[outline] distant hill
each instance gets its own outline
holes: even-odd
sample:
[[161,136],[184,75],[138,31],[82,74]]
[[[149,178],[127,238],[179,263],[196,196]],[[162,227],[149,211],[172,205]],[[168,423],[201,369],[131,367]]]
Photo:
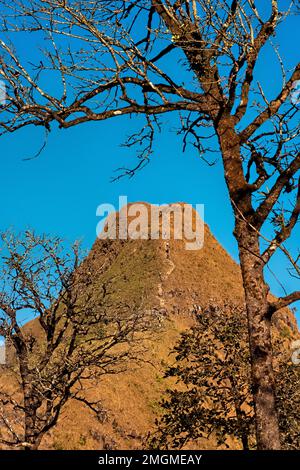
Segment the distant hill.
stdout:
[[[96,240],[88,256],[80,268],[85,273],[85,283],[80,288],[92,291],[96,296],[105,280],[110,280],[112,296],[116,303],[121,300],[132,304],[142,299],[144,307],[159,312],[162,322],[160,331],[156,333],[152,341],[148,341],[148,351],[145,355],[143,364],[131,364],[131,371],[115,376],[105,377],[101,383],[93,384],[86,390],[86,394],[102,401],[103,407],[107,412],[107,418],[101,423],[93,414],[82,405],[70,402],[66,407],[55,429],[51,430],[42,442],[41,448],[62,449],[100,449],[107,448],[126,449],[143,447],[143,440],[154,427],[155,420],[160,414],[159,402],[167,387],[173,387],[172,382],[163,379],[165,367],[172,362],[169,352],[177,341],[180,333],[190,327],[194,323],[193,312],[198,312],[210,302],[220,303],[227,301],[242,304],[244,300],[240,270],[239,266],[221,246],[205,224],[205,239],[203,249],[196,251],[186,251],[184,240],[114,240]],[[279,336],[284,330],[284,342],[298,333],[296,321],[290,310],[285,309],[275,314],[274,327]],[[33,321],[26,326],[38,336],[39,328],[37,321]],[[215,448],[213,440],[200,442],[202,448]]]

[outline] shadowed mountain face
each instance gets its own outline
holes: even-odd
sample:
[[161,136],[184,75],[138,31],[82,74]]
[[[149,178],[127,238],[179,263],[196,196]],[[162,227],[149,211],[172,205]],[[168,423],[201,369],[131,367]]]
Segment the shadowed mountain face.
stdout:
[[[85,407],[77,402],[71,402],[66,406],[57,426],[43,439],[41,448],[66,449],[141,448],[145,436],[153,430],[155,421],[161,411],[159,402],[166,389],[173,386],[172,382],[163,378],[165,367],[174,360],[168,354],[178,339],[180,333],[193,325],[195,311],[199,312],[210,303],[222,303],[226,301],[239,304],[243,304],[243,291],[239,267],[217,241],[205,224],[204,229],[204,244],[201,250],[186,250],[185,240],[173,240],[171,231],[171,239],[167,241],[160,238],[156,240],[103,240],[97,239],[90,253],[79,269],[83,270],[84,283],[79,287],[84,290],[88,290],[96,297],[102,292],[103,284],[109,284],[110,305],[126,302],[130,305],[141,304],[145,309],[149,309],[160,318],[160,326],[151,340],[146,340],[147,351],[143,355],[144,362],[138,364],[130,363],[130,370],[125,373],[104,377],[99,383],[91,383],[85,390],[86,395],[94,400],[101,400],[106,416],[101,420]],[[295,318],[289,310],[284,310],[276,314],[274,322],[277,335],[283,329],[288,327],[292,337],[297,331]],[[201,448],[214,448],[214,441],[201,441]],[[36,319],[27,326],[38,335],[38,327]]]

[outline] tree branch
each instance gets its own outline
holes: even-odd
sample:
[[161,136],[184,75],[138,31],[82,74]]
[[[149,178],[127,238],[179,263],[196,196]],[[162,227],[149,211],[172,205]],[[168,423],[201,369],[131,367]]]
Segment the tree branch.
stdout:
[[269,106],[256,117],[244,130],[239,133],[241,144],[245,143],[262,125],[278,112],[283,103],[285,102],[293,90],[294,82],[300,79],[300,62],[296,67],[291,77],[276,98],[270,102]]
[[279,298],[275,301],[269,303],[269,315],[271,316],[277,311],[280,309],[287,307],[291,304],[295,302],[300,300],[300,291],[296,291],[284,297]]
[[[252,222],[255,227],[259,230],[267,218],[277,201],[281,193],[284,188],[295,175],[300,168],[300,151],[294,158],[286,169],[281,172],[277,179],[272,188],[268,193],[266,197],[256,210]],[[297,207],[296,214],[298,211],[298,205]],[[295,218],[293,216],[293,221]]]

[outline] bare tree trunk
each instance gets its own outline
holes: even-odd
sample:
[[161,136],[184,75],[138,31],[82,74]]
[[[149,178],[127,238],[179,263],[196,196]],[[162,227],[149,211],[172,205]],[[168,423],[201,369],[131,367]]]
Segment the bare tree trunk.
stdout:
[[251,381],[254,400],[257,447],[261,450],[280,450],[280,445],[279,430],[275,399],[275,381],[272,363],[272,356],[271,321],[268,315],[268,303],[267,299],[268,291],[268,287],[264,281],[263,270],[263,264],[259,256],[259,243],[258,236],[244,221],[237,221],[235,234],[239,247],[240,259],[246,303],[248,322],[251,363]]
[[279,428],[275,402],[275,382],[272,361],[271,323],[268,314],[268,288],[264,280],[263,263],[260,256],[259,235],[251,226],[249,222],[254,212],[250,193],[243,171],[239,138],[235,130],[234,117],[226,115],[217,123],[216,127],[222,152],[226,180],[235,216],[235,235],[238,245],[248,319],[250,353],[251,359],[251,375],[255,412],[256,436],[258,449],[280,449]]
[[24,437],[25,443],[24,450],[37,450],[39,443],[36,438],[35,434],[36,420],[36,409],[33,397],[33,395],[30,385],[29,387],[25,386],[24,393],[24,406],[25,410],[24,425]]

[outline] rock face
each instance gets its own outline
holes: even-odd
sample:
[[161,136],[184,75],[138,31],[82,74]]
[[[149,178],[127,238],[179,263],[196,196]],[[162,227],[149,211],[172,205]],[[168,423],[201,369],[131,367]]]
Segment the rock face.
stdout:
[[[135,304],[143,299],[143,305],[159,317],[161,326],[152,340],[148,342],[148,351],[143,355],[144,363],[130,365],[130,371],[116,376],[104,377],[100,383],[91,383],[91,387],[86,390],[86,394],[96,400],[101,400],[105,411],[102,417],[98,417],[77,402],[68,404],[56,427],[43,440],[41,448],[68,449],[79,449],[142,448],[145,437],[153,428],[160,411],[159,402],[166,389],[173,384],[163,379],[165,367],[172,362],[169,352],[177,341],[179,334],[193,324],[195,311],[198,313],[211,302],[220,303],[227,301],[243,304],[243,291],[239,266],[221,246],[205,224],[204,231],[204,244],[201,250],[186,250],[185,240],[165,240],[161,238],[154,240],[96,240],[88,256],[80,268],[84,273],[84,284],[80,288],[91,290],[95,296],[102,288],[103,283],[109,282],[112,302],[122,301]],[[277,329],[288,326],[291,331],[297,331],[296,319],[288,309],[276,315]],[[203,448],[213,448],[213,442],[203,442]],[[152,206],[146,205],[148,212]]]

